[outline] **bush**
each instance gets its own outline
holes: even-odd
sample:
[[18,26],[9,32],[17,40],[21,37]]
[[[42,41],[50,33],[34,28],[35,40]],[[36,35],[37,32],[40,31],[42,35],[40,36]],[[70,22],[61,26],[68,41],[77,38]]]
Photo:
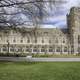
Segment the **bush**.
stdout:
[[27,54],[19,53],[20,54],[12,53],[0,53],[0,56],[5,57],[26,57]]
[[53,55],[47,54],[32,54],[32,57],[51,57]]

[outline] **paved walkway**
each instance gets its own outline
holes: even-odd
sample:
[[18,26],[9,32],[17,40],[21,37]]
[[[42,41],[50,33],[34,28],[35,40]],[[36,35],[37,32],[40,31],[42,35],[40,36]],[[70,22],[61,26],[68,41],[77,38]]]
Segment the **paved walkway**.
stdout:
[[71,62],[73,61],[77,62],[75,61],[80,61],[80,58],[32,58],[32,61],[38,61],[45,62],[43,61],[48,62]]
[[80,58],[33,58],[21,57],[0,57],[0,61],[25,61],[38,62],[80,62]]

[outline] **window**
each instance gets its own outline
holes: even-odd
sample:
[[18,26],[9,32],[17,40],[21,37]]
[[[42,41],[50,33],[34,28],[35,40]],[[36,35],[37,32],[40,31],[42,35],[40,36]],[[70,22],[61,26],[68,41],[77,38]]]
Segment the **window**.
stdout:
[[51,48],[50,47],[49,52],[53,52],[53,49]]
[[0,51],[1,53],[1,49],[0,47]]
[[64,47],[64,52],[67,52],[67,47]]
[[41,52],[45,52],[45,49],[43,48],[42,47]]
[[63,43],[65,43],[65,39],[63,39]]
[[22,43],[23,43],[23,40],[19,41]]
[[78,35],[78,42],[80,45],[80,35]]
[[42,38],[42,43],[44,43],[44,40]]
[[48,35],[48,32],[44,32],[45,35]]
[[6,40],[7,43],[9,43],[9,40]]
[[65,43],[65,40],[63,40],[63,43]]
[[37,52],[37,48],[35,48],[34,47],[33,52]]
[[30,52],[30,49],[28,48],[26,48],[26,52]]
[[58,39],[56,39],[56,43],[58,43]]
[[71,46],[71,52],[74,52],[74,48],[75,47]]
[[57,46],[57,50],[55,51],[60,52],[61,51],[59,46],[58,48]]
[[30,39],[29,40],[28,38],[27,43],[30,43]]
[[33,50],[28,46],[26,46],[26,52],[31,52]]
[[37,43],[37,39],[35,39],[35,43]]
[[10,48],[10,51],[13,52],[16,50],[14,48]]
[[36,45],[33,49],[33,52],[37,52],[38,51]]
[[49,52],[53,52],[53,47],[51,45],[49,48]]
[[78,53],[80,53],[80,47],[78,47]]
[[13,41],[14,42],[16,42],[15,38]]
[[18,52],[22,52],[23,51],[22,48],[18,48]]
[[49,43],[51,43],[51,40],[49,40]]
[[49,48],[53,48],[51,45]]
[[71,33],[74,33],[74,29],[70,30],[73,32]]
[[3,51],[7,51],[7,47],[3,47]]
[[44,45],[41,49],[41,52],[45,52],[45,48]]

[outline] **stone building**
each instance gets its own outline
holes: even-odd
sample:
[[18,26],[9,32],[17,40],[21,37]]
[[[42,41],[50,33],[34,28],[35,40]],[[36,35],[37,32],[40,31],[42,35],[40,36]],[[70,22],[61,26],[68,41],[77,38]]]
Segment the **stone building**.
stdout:
[[67,17],[68,26],[68,30],[70,34],[71,42],[71,51],[75,54],[76,54],[80,53],[80,8],[78,7],[73,7],[72,9],[71,7],[70,13]]
[[80,11],[80,8],[76,7],[72,7],[74,8],[71,8],[70,12],[67,16],[67,23],[68,28],[66,29],[50,28],[52,29],[48,28],[40,28],[36,29],[36,31],[34,34],[33,29],[34,28],[26,28],[26,32],[22,31],[24,32],[22,33],[19,31],[11,29],[1,30],[0,33],[0,53],[7,54],[5,53],[14,54],[76,54],[80,53],[80,13],[79,15]]

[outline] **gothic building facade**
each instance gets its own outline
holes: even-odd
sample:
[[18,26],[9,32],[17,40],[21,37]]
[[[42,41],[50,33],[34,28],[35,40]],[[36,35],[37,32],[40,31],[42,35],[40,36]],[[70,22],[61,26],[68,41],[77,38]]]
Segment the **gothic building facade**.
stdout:
[[0,53],[7,54],[5,53],[14,54],[26,54],[24,55],[29,54],[79,54],[80,52],[80,13],[79,15],[80,11],[80,8],[76,7],[72,7],[74,8],[71,8],[70,12],[67,16],[67,23],[68,28],[66,29],[50,28],[52,29],[48,28],[40,28],[36,29],[36,31],[34,34],[33,29],[34,28],[26,28],[26,32],[24,32],[22,33],[16,30],[11,29],[1,30],[0,33]]

